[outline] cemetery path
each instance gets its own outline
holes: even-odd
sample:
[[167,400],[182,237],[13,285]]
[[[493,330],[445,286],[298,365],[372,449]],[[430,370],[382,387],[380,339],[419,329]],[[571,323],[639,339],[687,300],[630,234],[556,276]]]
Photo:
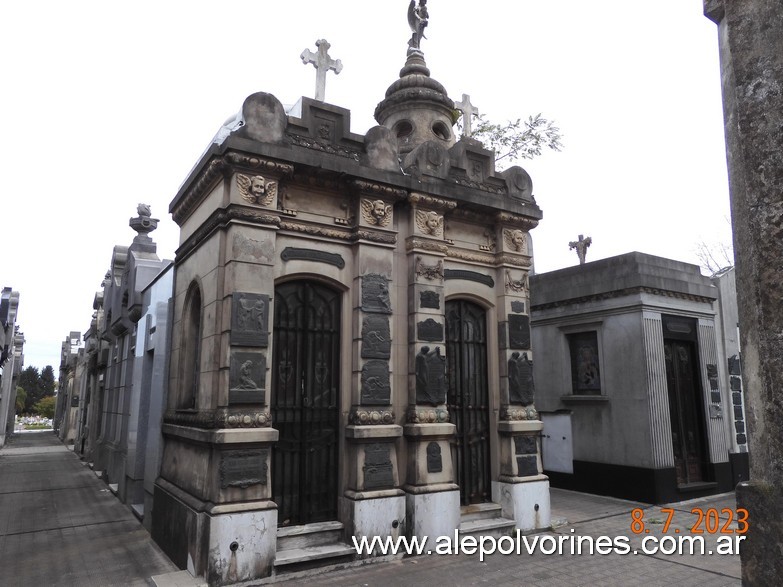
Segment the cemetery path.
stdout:
[[152,540],[147,532],[128,509],[116,499],[103,482],[54,436],[51,430],[14,435],[0,453],[0,580],[0,584],[10,587],[45,586],[105,586],[110,585],[147,586],[149,577],[178,570]]
[[[531,555],[524,551],[507,555],[496,553],[480,561],[478,554],[415,556],[389,562],[342,569],[317,576],[292,578],[283,585],[306,584],[310,587],[332,586],[351,587],[388,587],[416,585],[445,585],[456,586],[488,585],[493,587],[518,586],[564,587],[583,586],[653,587],[658,586],[741,586],[740,560],[738,555],[685,555],[607,554],[544,554],[538,551]],[[555,530],[537,536],[576,536],[607,537],[629,536],[631,549],[639,549],[644,536],[663,537],[663,523],[668,516],[661,513],[661,507],[608,497],[585,494],[553,488],[551,492],[552,519]],[[667,535],[688,534],[697,519],[690,509],[729,508],[736,510],[735,494],[731,493],[670,505],[675,510]],[[631,531],[632,511],[640,507],[649,534],[634,535]],[[714,548],[717,536],[704,535],[707,548]]]
[[[47,586],[149,586],[153,575],[166,575],[171,585],[182,574],[161,551],[132,514],[91,471],[49,431],[15,435],[0,452],[0,582],[8,587]],[[739,556],[719,555],[547,554],[493,554],[480,561],[478,555],[425,555],[295,577],[282,583],[286,585],[306,584],[310,587],[331,585],[348,586],[466,585],[517,586],[607,586],[708,585],[712,587],[741,585]],[[662,537],[666,516],[658,506],[552,488],[551,495],[554,530],[537,536],[629,537],[631,547],[637,549],[645,535]],[[691,509],[737,509],[733,493],[673,504],[674,515],[667,534],[689,534],[697,517]],[[631,531],[632,511],[641,508],[648,533],[634,535]],[[705,536],[709,548],[714,548],[718,534]],[[182,584],[194,584],[191,577]]]

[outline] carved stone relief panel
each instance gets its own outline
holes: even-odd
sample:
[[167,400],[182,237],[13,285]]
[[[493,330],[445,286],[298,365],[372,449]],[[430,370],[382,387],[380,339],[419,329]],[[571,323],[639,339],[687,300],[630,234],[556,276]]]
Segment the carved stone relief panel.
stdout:
[[420,291],[420,307],[423,308],[436,309],[440,309],[440,294],[436,291]]
[[232,345],[267,347],[268,343],[268,320],[269,296],[261,294],[234,292],[232,296],[232,317],[230,341]]
[[510,403],[526,406],[533,404],[534,400],[534,393],[533,366],[526,353],[513,352],[508,361],[508,376],[509,398]]
[[530,320],[528,315],[508,315],[509,348],[513,349],[530,350]]
[[431,342],[439,342],[443,341],[444,332],[444,328],[442,324],[431,318],[425,320],[417,323],[417,337],[419,340]]
[[441,448],[439,444],[435,441],[428,443],[426,450],[427,456],[426,463],[427,461],[427,469],[428,473],[439,473],[443,471]]
[[391,340],[389,318],[383,315],[371,314],[363,317],[361,337],[362,337],[361,358],[386,359],[390,359],[391,344]]
[[527,236],[525,232],[519,229],[504,229],[503,232],[504,240],[507,250],[516,252],[522,254],[527,254],[528,251],[527,246]]
[[246,488],[252,485],[267,485],[269,449],[244,449],[242,450],[226,450],[221,453],[219,469],[219,475],[221,488],[235,487]]
[[264,354],[256,352],[238,352],[232,351],[231,356],[229,378],[229,404],[235,404],[252,403],[263,404],[265,400],[265,393],[266,359]]
[[365,446],[365,456],[363,469],[364,475],[364,487],[366,490],[387,488],[394,487],[394,482],[393,467],[390,456],[390,445],[382,443],[373,443]]
[[361,309],[366,312],[391,314],[392,312],[389,291],[388,280],[384,275],[370,273],[361,277]]
[[389,405],[391,398],[391,394],[388,361],[374,359],[366,362],[363,367],[361,373],[361,401],[362,405]]
[[415,358],[416,398],[417,404],[439,405],[445,403],[446,394],[445,357],[440,354],[440,346],[431,351],[429,346],[423,346]]

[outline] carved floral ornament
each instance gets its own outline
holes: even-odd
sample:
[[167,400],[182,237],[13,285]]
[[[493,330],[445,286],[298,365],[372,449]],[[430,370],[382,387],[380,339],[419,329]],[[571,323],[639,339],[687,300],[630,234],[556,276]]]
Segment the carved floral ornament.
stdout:
[[370,409],[359,407],[354,407],[349,416],[350,423],[356,425],[384,425],[393,424],[395,420],[394,412],[390,409]]
[[242,199],[247,203],[264,206],[269,206],[273,201],[277,193],[277,182],[267,180],[261,175],[250,176],[242,174],[236,174],[236,182]]
[[522,277],[518,280],[514,280],[510,270],[506,268],[506,275],[505,286],[506,292],[512,291],[516,293],[524,293],[528,291],[528,277],[527,273],[523,273]]
[[361,203],[361,211],[363,220],[369,224],[381,227],[387,227],[390,223],[392,219],[392,206],[380,199],[372,200],[366,198],[362,198]]
[[439,260],[435,265],[425,265],[422,260],[421,256],[417,256],[416,263],[416,275],[431,280],[439,279],[441,282],[444,278],[443,265],[443,261]]
[[449,422],[449,414],[447,408],[428,407],[410,406],[407,413],[406,418],[408,423],[444,423]]
[[519,406],[505,405],[501,407],[500,414],[500,421],[513,421],[536,420],[538,419],[538,413],[534,406],[525,407]]

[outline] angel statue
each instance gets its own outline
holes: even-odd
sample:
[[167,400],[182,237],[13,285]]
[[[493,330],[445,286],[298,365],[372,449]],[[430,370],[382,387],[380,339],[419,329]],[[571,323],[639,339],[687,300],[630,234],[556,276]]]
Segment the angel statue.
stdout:
[[410,50],[420,50],[420,42],[422,38],[426,38],[424,35],[424,30],[428,24],[428,13],[426,5],[426,0],[419,0],[417,7],[415,0],[411,0],[408,11],[408,21],[413,33],[411,38],[408,43]]
[[255,204],[267,206],[272,202],[276,194],[277,188],[277,182],[267,181],[262,176],[258,175],[252,177],[242,174],[237,174],[237,185],[243,199],[250,204]]

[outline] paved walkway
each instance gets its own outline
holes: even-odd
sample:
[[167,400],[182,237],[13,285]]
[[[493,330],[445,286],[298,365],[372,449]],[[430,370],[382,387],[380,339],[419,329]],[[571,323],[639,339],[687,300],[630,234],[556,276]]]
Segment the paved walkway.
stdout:
[[[545,555],[539,552],[531,555],[525,551],[519,555],[491,554],[482,563],[477,555],[435,555],[410,557],[395,561],[333,571],[314,577],[292,579],[283,585],[305,584],[309,587],[327,586],[390,587],[416,585],[479,586],[540,586],[545,587],[602,586],[706,586],[713,587],[742,585],[739,555],[648,555],[644,554],[576,555]],[[551,489],[553,523],[557,526],[555,530],[538,536],[574,536],[610,537],[629,536],[631,549],[640,549],[642,537],[648,536],[663,537],[663,524],[668,516],[657,506],[557,489]],[[667,536],[688,535],[697,518],[691,509],[726,508],[736,509],[734,493],[671,505],[675,509]],[[636,508],[643,509],[645,526],[651,532],[636,536],[631,531],[631,512]],[[717,536],[705,535],[706,548],[714,551]]]
[[131,513],[87,467],[49,431],[15,434],[0,452],[0,584],[7,587],[58,586],[90,586],[103,587],[111,585],[148,586],[150,576],[177,570]]
[[[87,467],[58,441],[51,431],[15,435],[0,453],[0,584],[4,586],[72,586],[151,585],[149,577],[178,571],[130,512]],[[350,567],[284,581],[283,585],[332,586],[484,585],[501,586],[636,586],[679,585],[740,586],[740,557],[719,555],[588,555],[536,554],[491,555],[481,562],[478,555],[420,556],[387,562]],[[538,535],[542,536],[629,536],[631,549],[639,549],[643,536],[661,536],[666,516],[660,508],[628,501],[552,489],[552,508],[556,531]],[[733,493],[676,504],[668,536],[689,535],[696,518],[692,508],[735,508]],[[631,534],[631,511],[638,507],[644,509],[644,522],[651,533],[638,536]],[[715,537],[705,534],[707,549],[715,549]]]

